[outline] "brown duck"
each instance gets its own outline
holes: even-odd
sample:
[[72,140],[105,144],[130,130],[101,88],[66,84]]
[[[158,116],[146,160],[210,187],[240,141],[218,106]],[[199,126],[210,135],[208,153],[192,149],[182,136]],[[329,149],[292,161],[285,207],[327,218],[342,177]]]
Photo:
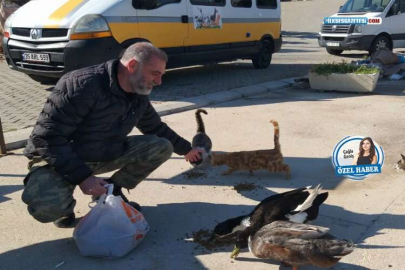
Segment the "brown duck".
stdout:
[[[263,227],[257,232],[249,237],[248,244],[250,251],[255,257],[275,260],[293,266],[293,270],[297,270],[298,266],[307,265],[313,265],[319,267],[329,268],[337,264],[342,257],[352,253],[355,247],[352,241],[338,239],[331,235],[328,228],[317,226],[286,221],[276,221]],[[239,254],[232,254],[234,258]]]

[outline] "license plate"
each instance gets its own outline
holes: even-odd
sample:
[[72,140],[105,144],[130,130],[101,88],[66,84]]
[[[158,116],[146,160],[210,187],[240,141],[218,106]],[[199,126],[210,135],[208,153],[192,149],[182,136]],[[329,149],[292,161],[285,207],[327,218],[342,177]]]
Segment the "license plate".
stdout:
[[49,63],[50,61],[50,59],[49,54],[30,53],[23,53],[22,55],[23,61],[30,62],[40,62]]
[[340,45],[340,43],[329,42],[328,41],[326,45],[328,46],[339,47]]

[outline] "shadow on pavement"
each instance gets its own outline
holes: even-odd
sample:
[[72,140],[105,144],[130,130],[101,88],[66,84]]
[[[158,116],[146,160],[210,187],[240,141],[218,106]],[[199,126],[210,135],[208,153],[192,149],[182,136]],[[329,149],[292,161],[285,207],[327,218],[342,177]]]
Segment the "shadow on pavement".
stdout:
[[289,49],[283,48],[279,51],[282,53],[290,53],[288,52],[297,53],[309,53],[316,52],[316,50],[300,49]]
[[309,89],[297,89],[291,88],[278,90],[266,93],[266,94],[247,97],[238,101],[237,106],[235,102],[228,102],[204,107],[207,108],[241,107],[269,104],[290,103],[305,101],[310,101],[329,102],[334,99],[351,98],[376,95],[389,96],[405,96],[405,86],[399,83],[386,80],[382,80],[373,92],[361,94],[348,92],[328,91],[321,91]]
[[316,32],[305,32],[287,31],[282,31],[283,38],[284,37],[291,37],[295,38],[310,39],[317,39],[318,37],[318,33]]
[[[215,256],[228,257],[233,247],[229,245],[209,250],[195,243],[186,240],[201,230],[212,230],[217,223],[231,217],[249,213],[254,206],[220,204],[201,202],[187,202],[179,203],[160,204],[156,206],[143,206],[143,212],[151,228],[145,240],[134,250],[123,258],[114,260],[82,257],[72,238],[66,238],[43,242],[8,251],[0,254],[1,267],[8,270],[19,269],[54,269],[60,262],[65,262],[64,266],[70,269],[160,269],[207,269],[199,259],[203,255],[211,254]],[[322,215],[322,213],[331,214],[331,210],[342,211],[359,219],[369,216],[376,219],[379,215],[367,215],[350,212],[338,207],[324,204],[321,208],[321,214],[313,224],[330,227],[333,235],[342,238],[355,239],[367,230],[366,226],[360,226],[356,229],[354,224],[330,218]],[[242,261],[255,263],[259,262],[269,264],[275,264],[270,261],[251,258],[246,258],[249,250],[244,250],[231,267],[237,267],[237,262]],[[404,230],[405,222],[400,223],[403,217],[392,215],[382,215],[380,219],[388,218],[395,219],[396,228]],[[394,246],[377,246],[360,244],[358,248],[373,249],[379,249],[402,248]],[[345,263],[339,263],[336,269],[357,269],[361,270],[366,268]],[[302,267],[303,270],[316,269],[312,267]],[[51,231],[58,229],[49,227]],[[378,234],[375,230],[371,235]],[[280,266],[280,269],[289,269]]]
[[342,53],[344,54],[340,55],[347,58],[352,58],[361,59],[365,56],[368,56],[368,52],[365,52],[361,54],[362,53],[352,53],[349,51],[345,52]]
[[223,63],[214,65],[202,66],[196,66],[180,69],[173,69],[167,71],[163,78],[163,84],[154,88],[150,96],[151,101],[167,101],[219,92],[266,82],[271,81],[284,79],[306,75],[311,68],[311,64],[271,64],[269,68],[265,69],[255,69],[250,61],[248,62],[237,62]]
[[[1,185],[0,188],[0,203],[1,203],[12,199],[5,197],[5,195],[13,193],[23,189],[25,187],[22,185]],[[0,176],[1,178],[1,174]]]
[[284,41],[283,39],[283,45],[286,44],[309,44],[306,42],[292,41]]
[[[0,254],[1,268],[9,270],[30,269],[34,270],[53,269],[58,265],[63,262],[65,263],[56,269],[81,269],[85,270],[104,269],[181,269],[181,263],[191,266],[195,269],[206,269],[199,263],[194,263],[194,261],[199,262],[194,257],[186,258],[185,262],[178,261],[169,261],[174,258],[169,249],[162,254],[160,249],[156,254],[149,255],[145,255],[145,252],[155,253],[151,250],[146,250],[147,246],[151,247],[153,243],[148,243],[148,236],[140,245],[124,257],[119,259],[107,259],[82,257],[73,239],[67,238],[39,243],[13,250]],[[166,256],[163,260],[159,260],[161,256]],[[192,260],[192,263],[187,262],[187,259]]]
[[[213,168],[209,166],[203,169],[191,169],[181,174],[169,179],[153,178],[149,178],[145,181],[160,181],[172,185],[207,185],[219,188],[224,187],[234,186],[243,182],[252,183],[259,187],[253,192],[241,192],[242,195],[254,200],[258,200],[256,196],[261,195],[264,191],[267,195],[268,191],[262,188],[298,188],[313,185],[322,184],[324,190],[332,190],[336,188],[344,178],[336,176],[331,162],[331,158],[284,157],[284,162],[290,166],[292,174],[291,180],[285,180],[285,173],[271,173],[265,170],[255,171],[253,176],[249,175],[249,171],[238,171],[234,172],[230,175],[221,175],[221,173],[227,170],[226,166],[222,166]],[[310,167],[317,168],[318,176],[314,177],[313,171],[307,169]]]
[[27,174],[0,174],[0,178],[5,177],[16,177],[18,178],[23,177],[23,179],[26,175]]
[[[278,270],[290,270],[293,268],[283,266],[279,263],[275,261],[266,260],[266,259],[246,258],[239,258],[239,257],[235,260],[237,261],[252,262],[260,262],[265,263],[271,265],[280,265]],[[340,262],[334,267],[329,269],[341,269],[360,270],[370,270],[372,269],[368,268],[351,264]],[[321,270],[326,268],[320,268],[312,266],[301,266],[297,269],[302,270],[309,270],[313,269],[313,270],[317,269]]]

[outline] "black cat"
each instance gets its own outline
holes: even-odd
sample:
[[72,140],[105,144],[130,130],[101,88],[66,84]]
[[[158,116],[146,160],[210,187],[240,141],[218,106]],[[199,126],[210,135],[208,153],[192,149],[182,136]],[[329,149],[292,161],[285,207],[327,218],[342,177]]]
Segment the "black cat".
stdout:
[[195,148],[202,148],[205,152],[201,157],[201,159],[196,162],[191,162],[192,166],[197,166],[203,163],[204,159],[210,155],[211,153],[212,146],[212,142],[208,135],[206,134],[205,129],[204,123],[201,116],[201,113],[208,114],[204,109],[198,109],[195,114],[196,118],[197,126],[197,133],[193,138],[192,143],[192,147]]

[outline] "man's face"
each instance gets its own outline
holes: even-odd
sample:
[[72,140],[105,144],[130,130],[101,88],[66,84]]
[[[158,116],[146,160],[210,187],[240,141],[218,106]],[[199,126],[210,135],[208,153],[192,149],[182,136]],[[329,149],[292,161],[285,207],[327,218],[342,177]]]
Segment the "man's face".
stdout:
[[131,74],[129,79],[132,92],[142,95],[149,95],[151,92],[154,86],[162,84],[162,76],[165,72],[166,63],[160,59],[154,56],[153,55],[149,62],[148,62],[143,65],[138,64],[138,68]]

